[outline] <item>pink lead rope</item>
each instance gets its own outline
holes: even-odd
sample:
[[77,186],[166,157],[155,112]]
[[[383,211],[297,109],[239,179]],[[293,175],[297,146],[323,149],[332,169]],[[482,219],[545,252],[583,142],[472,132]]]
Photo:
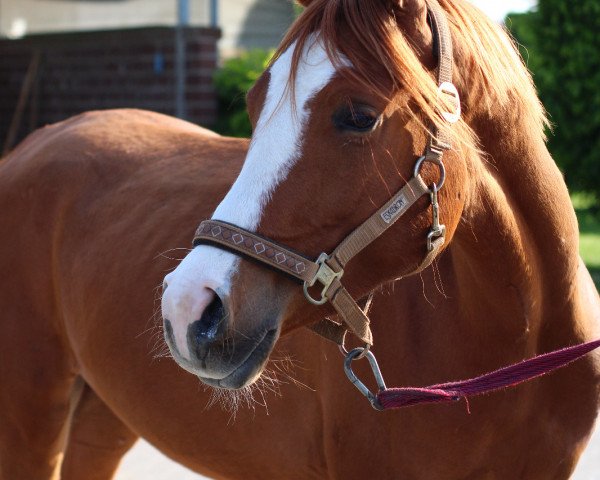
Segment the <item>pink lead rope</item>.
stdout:
[[[362,348],[353,350],[348,354],[345,366],[348,377],[371,402],[374,408],[379,410],[400,408],[429,403],[443,403],[452,402],[510,387],[512,387],[570,364],[600,346],[600,339],[594,341],[546,353],[510,366],[467,380],[438,384],[421,388],[386,388],[375,359],[371,352],[364,353]],[[351,362],[363,355],[367,357],[373,370],[380,389],[377,395],[372,394],[355,376],[350,367]]]

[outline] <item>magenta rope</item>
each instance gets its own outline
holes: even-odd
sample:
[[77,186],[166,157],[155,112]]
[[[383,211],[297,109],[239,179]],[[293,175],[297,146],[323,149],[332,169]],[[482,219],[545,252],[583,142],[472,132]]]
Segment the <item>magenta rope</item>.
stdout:
[[376,397],[383,409],[401,408],[420,404],[450,402],[514,386],[545,374],[567,365],[599,347],[600,347],[600,339],[594,341],[543,354],[510,366],[471,379],[434,385],[422,388],[392,388],[381,391]]

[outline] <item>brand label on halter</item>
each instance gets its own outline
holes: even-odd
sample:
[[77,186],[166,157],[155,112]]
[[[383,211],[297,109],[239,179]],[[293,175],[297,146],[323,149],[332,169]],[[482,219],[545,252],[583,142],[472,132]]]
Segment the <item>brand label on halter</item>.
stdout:
[[380,214],[382,219],[388,224],[392,222],[405,208],[408,202],[404,195],[400,195],[384,212]]

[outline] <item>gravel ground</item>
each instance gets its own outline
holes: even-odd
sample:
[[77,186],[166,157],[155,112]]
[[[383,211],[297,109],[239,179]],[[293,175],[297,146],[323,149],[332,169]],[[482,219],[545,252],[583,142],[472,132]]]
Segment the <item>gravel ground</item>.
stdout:
[[[126,456],[114,480],[205,480],[207,478],[194,473],[170,460],[144,441],[139,441]],[[600,428],[597,428],[590,444],[584,453],[576,471],[571,480],[600,480]]]

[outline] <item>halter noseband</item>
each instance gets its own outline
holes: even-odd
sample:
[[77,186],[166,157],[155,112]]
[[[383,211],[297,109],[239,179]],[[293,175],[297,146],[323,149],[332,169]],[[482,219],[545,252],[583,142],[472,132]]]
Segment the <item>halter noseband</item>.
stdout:
[[[416,163],[413,176],[388,202],[344,239],[331,254],[323,253],[314,261],[268,239],[234,225],[216,220],[204,220],[198,228],[193,241],[194,246],[205,243],[211,244],[257,260],[266,265],[302,281],[305,296],[311,304],[321,305],[329,301],[339,315],[340,323],[326,318],[310,328],[314,331],[343,347],[347,328],[364,343],[367,349],[373,344],[373,340],[368,317],[344,287],[341,282],[345,266],[350,260],[398,221],[421,196],[429,192],[433,213],[432,226],[427,238],[427,255],[411,275],[421,271],[431,264],[440,251],[445,241],[445,226],[439,223],[439,207],[437,195],[444,182],[445,172],[442,160],[443,152],[451,148],[450,142],[438,129],[432,126],[429,142],[424,154]],[[445,14],[436,0],[427,0],[428,10],[435,44],[437,45],[438,65],[437,77],[439,93],[451,97],[455,107],[453,112],[441,111],[442,117],[450,123],[458,122],[461,112],[459,95],[452,81],[452,64],[453,60],[451,36]],[[424,162],[436,163],[440,171],[440,180],[430,188],[425,184],[420,174],[421,167]],[[318,284],[322,285],[321,298],[313,298],[308,289]]]

